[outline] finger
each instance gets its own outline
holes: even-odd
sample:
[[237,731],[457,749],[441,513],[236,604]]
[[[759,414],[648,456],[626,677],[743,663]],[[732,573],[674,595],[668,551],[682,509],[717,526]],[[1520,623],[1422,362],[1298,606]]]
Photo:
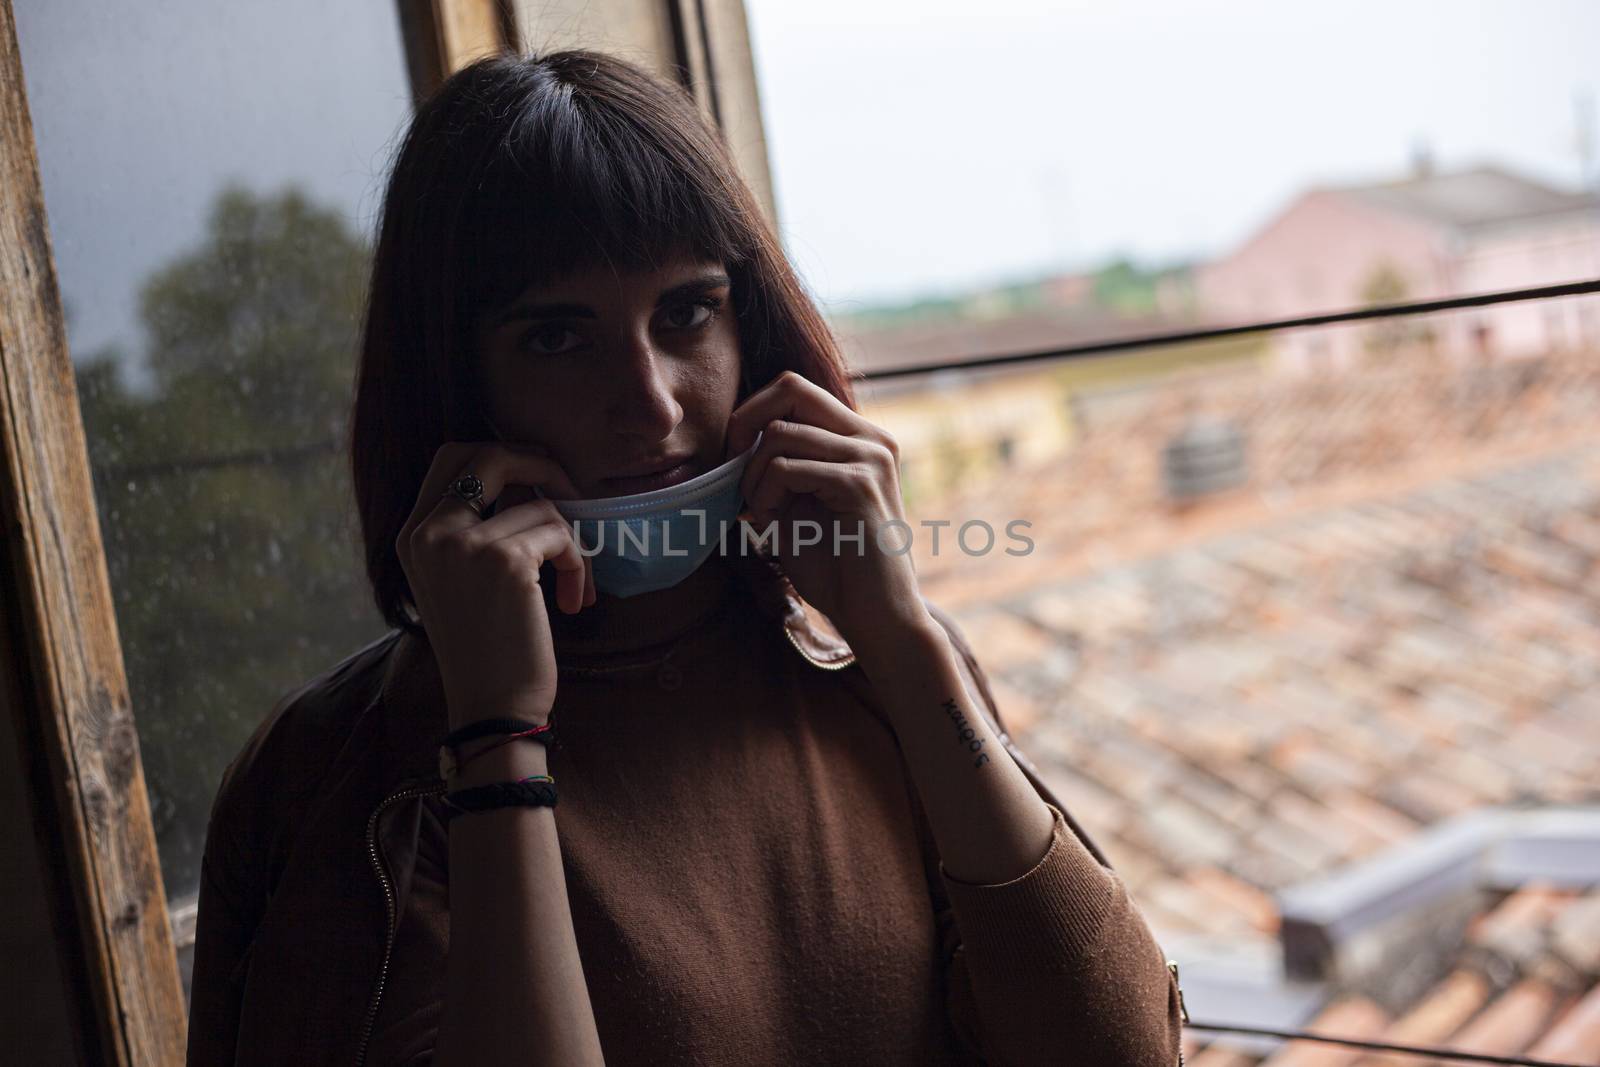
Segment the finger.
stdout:
[[475,474],[483,482],[485,504],[497,501],[507,486],[513,484],[539,490],[554,498],[576,498],[579,494],[563,468],[545,454],[495,443],[487,443],[458,467],[454,475],[447,475],[439,488],[441,495],[455,477],[468,472]]
[[470,544],[486,544],[511,536],[540,523],[551,522],[568,525],[551,500],[535,499],[497,511],[494,515],[475,524],[462,536]]
[[858,463],[878,467],[885,478],[892,477],[895,467],[894,459],[883,446],[869,439],[844,436],[817,426],[785,420],[776,420],[768,425],[741,478],[741,490],[747,500],[772,460],[780,456],[848,463]]
[[548,457],[528,449],[495,442],[450,442],[440,447],[419,490],[416,505],[399,536],[405,540],[422,521],[439,522],[447,529],[461,529],[482,521],[464,502],[443,497],[447,486],[466,471],[477,475],[484,485],[484,503],[494,502],[509,482],[539,488],[567,498],[577,498],[576,489],[563,469]]
[[523,555],[532,574],[538,581],[542,566],[548,562],[555,570],[557,606],[565,613],[572,614],[581,610],[584,591],[585,561],[578,549],[570,528],[563,520],[540,522],[501,539],[497,544],[504,548],[514,548],[517,553]]
[[[517,505],[478,524],[462,534],[463,538],[479,544],[526,538],[530,531],[548,526],[557,529],[565,539],[554,547],[551,554],[529,562],[536,569],[546,562],[551,563],[556,572],[556,601],[563,611],[574,613],[588,602],[590,560],[581,554],[570,526],[549,500],[540,500]],[[541,540],[538,544],[550,544]]]
[[794,494],[810,494],[831,510],[849,514],[865,512],[877,513],[877,486],[871,474],[860,465],[778,456],[769,465],[749,504],[759,515],[774,512]]
[[759,494],[759,503],[754,496],[747,498],[749,510],[757,519],[774,520],[789,504],[793,495],[775,483],[763,489],[759,488],[754,492]]
[[562,567],[557,571],[558,591],[558,603],[569,613],[578,613],[583,607],[593,605],[595,598],[592,574],[593,558],[583,554],[570,525],[563,518],[562,523],[567,532],[572,555],[576,556],[578,564],[575,568],[564,567],[568,557],[562,556]]
[[753,394],[730,415],[726,433],[728,458],[740,454],[754,441],[756,433],[774,419],[793,419],[849,436],[862,435],[872,437],[881,435],[883,431],[851,409],[831,393],[793,371],[786,371]]
[[581,610],[586,593],[586,560],[577,570],[556,570],[557,594],[557,603],[561,610],[569,614],[575,614]]

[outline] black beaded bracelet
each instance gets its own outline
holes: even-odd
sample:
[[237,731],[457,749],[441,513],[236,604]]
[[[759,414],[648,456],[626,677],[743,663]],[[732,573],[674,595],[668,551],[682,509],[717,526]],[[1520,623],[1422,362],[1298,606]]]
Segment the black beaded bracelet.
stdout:
[[554,783],[549,781],[517,781],[493,783],[444,794],[445,807],[444,820],[447,826],[456,816],[510,806],[557,806],[557,793]]

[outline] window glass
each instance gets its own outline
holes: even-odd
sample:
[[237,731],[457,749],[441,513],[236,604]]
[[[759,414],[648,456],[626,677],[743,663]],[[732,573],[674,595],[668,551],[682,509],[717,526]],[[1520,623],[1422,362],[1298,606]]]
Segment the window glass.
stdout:
[[195,891],[208,813],[225,765],[280,696],[385,630],[366,589],[340,441],[346,423],[364,278],[386,156],[410,109],[410,92],[395,5],[290,3],[222,6],[188,0],[157,4],[25,0],[15,5],[26,83],[121,636],[168,896],[177,914]]
[[[1592,328],[1600,297],[1580,297],[1347,324],[1085,358],[885,380],[859,389],[865,415],[896,436],[914,560],[925,595],[954,614],[974,645],[1011,732],[1120,872],[1167,953],[1180,962],[1189,1010],[1196,1020],[1352,1035],[1365,1005],[1383,1004],[1396,1023],[1387,1040],[1410,1041],[1404,1020],[1460,985],[1482,987],[1485,1017],[1496,1015],[1493,953],[1515,936],[1527,994],[1571,952],[1600,951],[1592,873],[1568,870],[1561,849],[1600,842],[1600,719],[1595,698],[1600,629],[1594,581],[1600,567],[1600,342]],[[1562,1046],[1564,992],[1530,1014],[1527,1033]],[[1555,322],[1561,331],[1519,357],[1503,356],[1499,338],[1538,337]],[[1490,1051],[1483,1030],[1448,1045]]]
[[1437,0],[1399,5],[1372,0],[1326,5],[1244,0],[1199,4],[1178,0],[1000,0],[982,5],[944,0],[747,0],[783,236],[814,289],[836,315],[864,320],[969,322],[1017,312],[1054,315],[1054,337],[1075,341],[1135,328],[1266,320],[1385,302],[1527,287],[1600,276],[1600,116],[1600,8],[1583,0]]
[[[1079,358],[882,379],[858,387],[864,413],[896,435],[916,569],[928,598],[951,610],[972,640],[1010,727],[1051,786],[1110,857],[1181,974],[1195,1020],[1315,1032],[1561,1059],[1587,1041],[1575,1002],[1600,995],[1567,961],[1600,950],[1593,873],[1567,869],[1551,834],[1593,850],[1600,777],[1595,695],[1600,537],[1600,295],[1239,336]],[[830,315],[855,369],[870,372],[1404,302],[1600,278],[1600,6],[1575,1],[1274,4],[1271,0],[996,3],[747,0],[783,239]],[[1190,1053],[1215,1040],[1226,1063],[1256,1064],[1279,1043],[1190,1032]]]

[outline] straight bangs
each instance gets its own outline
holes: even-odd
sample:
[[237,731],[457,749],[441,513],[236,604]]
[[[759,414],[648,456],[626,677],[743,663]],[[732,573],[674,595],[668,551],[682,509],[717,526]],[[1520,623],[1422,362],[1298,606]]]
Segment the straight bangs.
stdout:
[[738,266],[751,257],[737,207],[702,157],[672,151],[654,129],[623,121],[617,114],[590,106],[571,94],[553,94],[526,112],[493,147],[460,215],[466,220],[456,276],[463,283],[459,307],[468,328],[528,290],[581,271],[603,268],[620,274],[654,269],[683,256]]

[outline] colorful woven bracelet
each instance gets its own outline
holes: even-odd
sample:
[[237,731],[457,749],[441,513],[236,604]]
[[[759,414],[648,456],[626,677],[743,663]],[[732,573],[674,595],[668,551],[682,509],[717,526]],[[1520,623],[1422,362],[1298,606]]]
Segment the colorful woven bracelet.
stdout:
[[[482,720],[469,726],[474,732],[474,737],[456,737],[463,731],[458,731],[448,736],[439,751],[439,776],[447,781],[454,777],[466,764],[488,752],[519,738],[527,738],[548,746],[555,740],[553,723],[530,724],[514,719],[495,720]],[[527,727],[519,732],[511,733],[497,744],[487,746],[463,760],[458,755],[457,748],[461,742],[503,731],[491,728],[479,728],[481,723],[492,723],[499,727]]]
[[443,741],[445,745],[454,747],[466,741],[493,734],[518,733],[528,731],[545,724],[514,718],[485,718],[467,724],[447,734]]

